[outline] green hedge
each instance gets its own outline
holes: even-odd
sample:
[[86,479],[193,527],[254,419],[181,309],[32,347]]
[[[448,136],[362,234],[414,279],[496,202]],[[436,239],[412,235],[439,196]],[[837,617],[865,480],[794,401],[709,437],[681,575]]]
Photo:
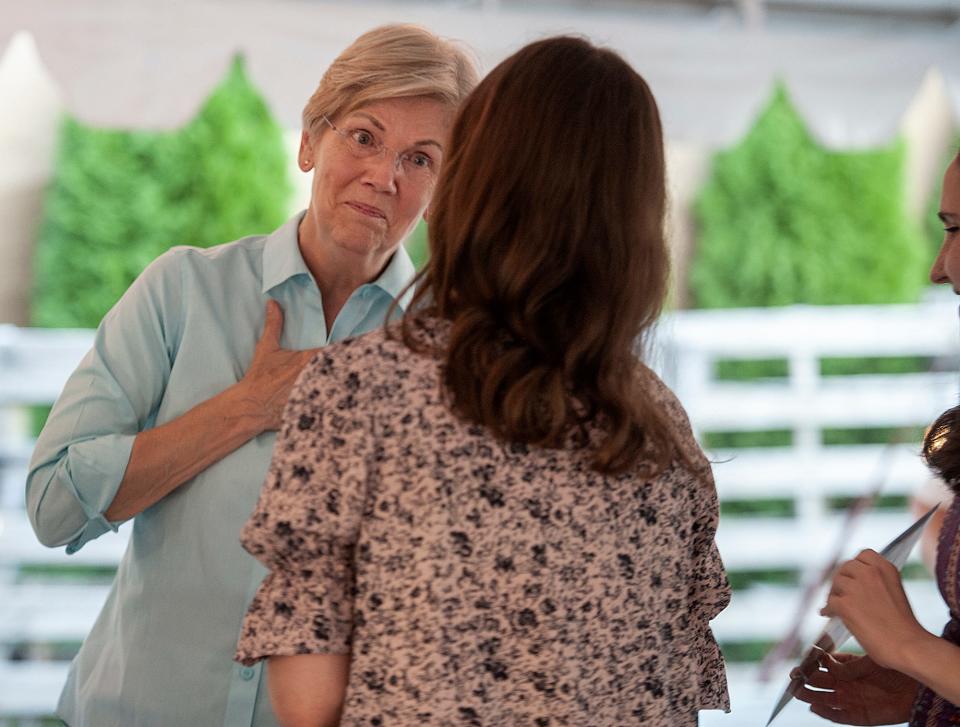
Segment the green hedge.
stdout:
[[67,117],[62,124],[55,176],[47,195],[34,266],[35,285],[32,314],[34,325],[57,327],[94,327],[143,268],[167,248],[180,244],[207,246],[276,228],[286,217],[291,188],[286,176],[287,158],[281,129],[273,119],[263,99],[247,77],[239,56],[193,120],[174,132],[99,130]]
[[694,206],[700,232],[691,268],[690,289],[696,306],[708,308],[811,304],[866,304],[915,301],[924,284],[927,261],[926,247],[919,231],[908,220],[903,197],[905,146],[901,139],[886,148],[860,152],[833,152],[816,144],[781,84],[745,139],[735,146],[714,156],[712,174]]
[[421,269],[429,257],[427,224],[422,219],[417,226],[405,242],[405,246],[416,268]]

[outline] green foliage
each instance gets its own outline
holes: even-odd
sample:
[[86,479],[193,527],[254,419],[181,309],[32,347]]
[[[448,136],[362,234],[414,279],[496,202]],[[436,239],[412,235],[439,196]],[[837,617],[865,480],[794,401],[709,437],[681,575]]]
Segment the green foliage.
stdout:
[[772,447],[791,447],[793,440],[793,431],[785,429],[776,430],[722,431],[711,431],[703,432],[701,439],[703,447],[708,450],[725,449]]
[[70,564],[55,563],[57,564],[22,564],[17,571],[17,583],[83,583],[88,584],[95,583],[110,584],[115,576],[117,568],[113,566],[102,565]]
[[[931,370],[934,363],[934,358],[923,356],[892,356],[888,357],[823,357],[818,362],[821,376],[892,375],[910,373],[923,373]],[[787,359],[719,359],[714,362],[714,378],[718,381],[735,381],[782,380],[789,376],[789,367]]]
[[[910,498],[905,495],[886,494],[877,496],[871,505],[871,510],[876,511],[889,511],[904,512],[909,510]],[[826,499],[827,508],[832,511],[839,512],[845,512],[852,506],[858,498],[851,496],[837,496],[828,496]]]
[[750,662],[760,662],[771,650],[777,646],[777,642],[766,640],[746,640],[748,641],[725,642],[719,644],[725,661],[731,663]]
[[44,216],[35,259],[33,320],[36,325],[93,327],[146,264],[169,245],[184,241],[175,234],[183,227],[182,210],[171,204],[163,170],[180,166],[171,157],[178,153],[171,135],[91,129],[72,119],[65,119],[60,133],[59,156],[54,180],[45,200]]
[[892,356],[888,357],[826,357],[819,360],[821,376],[887,375],[893,375],[911,373],[924,373],[931,370],[935,362],[932,357],[922,356]]
[[902,140],[886,148],[863,152],[835,152],[822,149],[811,136],[781,85],[750,132],[738,146],[715,155],[712,175],[695,205],[700,228],[697,253],[691,268],[691,290],[698,306],[707,308],[804,304],[857,304],[913,301],[923,287],[926,259],[923,243],[906,215],[902,192],[905,150]]
[[273,229],[284,220],[291,188],[286,177],[286,157],[281,129],[272,118],[264,102],[245,74],[242,61],[238,56],[224,81],[212,93],[196,117],[183,128],[169,133],[95,129],[68,117],[62,124],[55,178],[47,195],[35,262],[34,324],[57,327],[94,327],[147,264],[172,245],[185,244],[206,246]]
[[246,76],[241,58],[237,56],[227,77],[207,100],[197,117],[183,129],[184,146],[195,157],[197,165],[195,180],[190,186],[189,197],[193,210],[189,238],[207,245],[233,240],[245,235],[272,231],[285,220],[292,188],[286,176],[287,154],[284,148],[282,130],[272,117],[262,97]]
[[928,581],[932,580],[932,575],[923,563],[906,563],[901,571],[901,576],[904,581],[916,580],[923,581]]
[[913,427],[866,427],[844,428],[822,428],[821,433],[821,441],[824,446],[839,446],[869,444],[881,445],[896,442],[920,444],[926,427],[918,425]]
[[736,591],[745,590],[757,584],[797,586],[800,581],[800,574],[794,569],[786,568],[772,569],[734,570],[730,570],[727,574],[731,588]]
[[714,376],[719,381],[754,381],[760,379],[784,379],[789,375],[787,359],[717,359],[714,365]]
[[720,502],[720,514],[722,518],[755,517],[792,518],[796,515],[795,501],[791,498],[767,498],[763,499],[735,500],[725,499]]
[[52,410],[52,405],[31,405],[26,407],[27,426],[33,437],[37,437],[42,430]]
[[421,269],[429,257],[427,224],[422,219],[406,241],[405,246],[417,270]]

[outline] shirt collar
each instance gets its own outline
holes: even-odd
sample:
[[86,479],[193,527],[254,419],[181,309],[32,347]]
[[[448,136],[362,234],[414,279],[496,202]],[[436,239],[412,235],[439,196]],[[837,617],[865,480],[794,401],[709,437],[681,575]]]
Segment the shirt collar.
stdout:
[[414,294],[414,287],[409,287],[401,298],[400,294],[412,279],[416,272],[415,266],[402,243],[397,249],[390,261],[379,277],[370,284],[379,288],[392,299],[397,299],[400,310],[404,311],[409,304]]
[[[295,215],[268,237],[263,251],[261,292],[265,294],[271,289],[297,275],[311,275],[299,250],[298,230],[300,223],[307,211],[303,210]],[[379,277],[368,284],[380,289],[392,299],[398,299],[399,308],[404,311],[415,293],[412,287],[400,298],[400,294],[414,276],[416,270],[409,255],[401,243]]]
[[262,267],[262,283],[261,292],[265,294],[271,289],[293,277],[301,274],[310,276],[309,270],[301,255],[298,242],[298,233],[299,225],[306,212],[305,210],[298,213],[267,237],[263,250]]

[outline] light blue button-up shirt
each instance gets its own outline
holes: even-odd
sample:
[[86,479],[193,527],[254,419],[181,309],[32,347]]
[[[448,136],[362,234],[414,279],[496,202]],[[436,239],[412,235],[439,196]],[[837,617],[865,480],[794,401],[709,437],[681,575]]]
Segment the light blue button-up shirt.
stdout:
[[[263,329],[266,300],[277,299],[285,313],[281,345],[294,350],[316,347],[380,327],[393,300],[412,277],[415,268],[401,246],[379,278],[353,292],[328,332],[319,291],[299,252],[297,230],[302,213],[269,236],[256,236],[205,250],[180,246],[167,252],[148,267],[100,324],[93,347],[67,382],[38,441],[27,482],[27,510],[39,538],[48,545],[64,545],[73,553],[90,540],[117,529],[103,515],[120,487],[136,433],[171,420],[237,382],[247,369]],[[181,727],[275,725],[260,667],[242,667],[231,660],[246,607],[266,571],[238,545],[238,533],[255,505],[268,466],[276,434],[269,432],[256,437],[135,517],[129,544],[103,610],[71,666],[57,712],[71,727]]]

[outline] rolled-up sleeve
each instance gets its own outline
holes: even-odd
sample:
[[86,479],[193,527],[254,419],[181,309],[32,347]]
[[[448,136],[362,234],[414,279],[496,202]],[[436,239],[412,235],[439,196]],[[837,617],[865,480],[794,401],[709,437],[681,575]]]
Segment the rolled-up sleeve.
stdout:
[[149,266],[105,317],[96,333],[94,345],[68,380],[39,437],[30,464],[26,487],[27,513],[40,542],[51,547],[66,545],[68,554],[79,550],[86,542],[118,527],[103,516],[114,498],[125,473],[135,436],[152,425],[167,384],[180,333],[183,290],[176,251],[169,251]]
[[[363,385],[355,372],[345,374],[326,353],[320,353],[301,375],[285,410],[283,426],[276,441],[271,466],[257,506],[240,535],[243,546],[270,569],[248,609],[235,658],[248,665],[268,656],[313,653],[349,653],[353,627],[355,578],[354,551],[366,503],[372,431],[370,416],[361,403]],[[350,365],[350,355],[336,360]]]

